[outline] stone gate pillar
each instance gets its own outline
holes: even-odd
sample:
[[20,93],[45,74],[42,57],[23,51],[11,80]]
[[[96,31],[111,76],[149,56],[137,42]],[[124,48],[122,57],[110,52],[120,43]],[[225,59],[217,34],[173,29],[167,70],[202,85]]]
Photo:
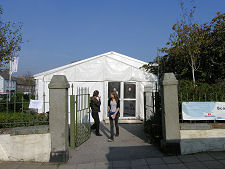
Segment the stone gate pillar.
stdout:
[[48,87],[49,87],[49,122],[51,138],[51,147],[50,162],[67,162],[69,158],[68,145],[68,93],[68,89],[70,86],[66,78],[66,76],[62,75],[54,75],[52,78],[50,83]]
[[164,151],[169,154],[180,154],[180,130],[179,119],[178,98],[178,81],[173,73],[166,73],[162,76],[161,80],[162,98],[162,128],[163,138],[161,142],[161,145]]

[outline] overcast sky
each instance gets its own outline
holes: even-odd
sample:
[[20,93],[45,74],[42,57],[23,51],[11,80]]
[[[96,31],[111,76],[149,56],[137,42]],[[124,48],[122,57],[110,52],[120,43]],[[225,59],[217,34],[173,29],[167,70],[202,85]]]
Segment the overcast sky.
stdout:
[[[16,22],[19,21],[23,22],[23,39],[24,43],[19,54],[20,58],[19,63],[19,70],[18,74],[24,74],[27,72],[34,74],[60,66],[67,64],[73,61],[80,60],[110,51],[115,51],[147,62],[151,61],[156,57],[157,49],[164,46],[168,39],[172,26],[177,20],[180,15],[179,0],[0,0],[0,4],[4,11],[4,20],[8,20]],[[196,21],[199,23],[209,22],[216,15],[216,11],[225,12],[225,0],[198,0],[197,4]],[[190,7],[190,0],[184,0],[186,7]]]

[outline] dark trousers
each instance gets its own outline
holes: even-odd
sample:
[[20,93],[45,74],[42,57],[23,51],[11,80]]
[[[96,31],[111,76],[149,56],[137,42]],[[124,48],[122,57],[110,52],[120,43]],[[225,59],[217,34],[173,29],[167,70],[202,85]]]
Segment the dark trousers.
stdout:
[[91,127],[91,129],[96,129],[96,133],[99,133],[99,127],[100,123],[99,116],[98,112],[92,112],[92,118],[94,119],[94,123]]
[[115,119],[114,120],[111,116],[109,117],[110,123],[110,130],[112,140],[114,137],[114,126],[113,119],[115,122],[116,134],[119,134],[119,124],[118,126],[119,115],[116,115]]

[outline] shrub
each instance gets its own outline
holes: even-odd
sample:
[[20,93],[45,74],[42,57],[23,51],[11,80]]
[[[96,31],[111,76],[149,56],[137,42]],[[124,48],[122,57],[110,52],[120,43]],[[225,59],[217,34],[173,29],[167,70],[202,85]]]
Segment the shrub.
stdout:
[[179,90],[178,88],[179,94],[179,99],[182,101],[213,101],[224,102],[225,100],[225,84],[223,83],[216,84],[198,83],[197,81],[195,88],[192,81],[184,80],[180,80],[179,83]]
[[45,113],[38,114],[36,113],[22,113],[24,112],[19,113],[15,113],[9,112],[10,113],[1,112],[0,115],[0,128],[8,128],[19,127],[28,126],[43,125],[47,125],[48,123],[48,115]]
[[180,119],[182,119],[181,117],[183,116],[181,115],[182,109],[182,102],[206,102],[204,101],[211,102],[225,102],[225,85],[224,83],[212,84],[203,83],[197,82],[194,88],[194,85],[192,81],[184,80],[180,80],[179,83],[178,87],[179,103],[179,111]]
[[152,114],[150,118],[144,124],[144,129],[149,142],[152,143],[157,144],[159,145],[162,138],[162,113],[161,98],[158,92],[155,92],[155,110]]

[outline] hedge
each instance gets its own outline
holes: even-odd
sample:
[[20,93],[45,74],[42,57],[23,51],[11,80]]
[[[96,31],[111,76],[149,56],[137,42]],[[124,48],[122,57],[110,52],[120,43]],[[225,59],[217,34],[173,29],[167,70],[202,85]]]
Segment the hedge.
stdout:
[[199,83],[197,82],[194,88],[194,85],[192,81],[182,80],[180,81],[179,82],[179,87],[178,89],[179,93],[179,97],[180,101],[213,101],[224,102],[225,100],[225,84],[223,83],[215,84]]
[[43,125],[47,125],[48,123],[48,115],[45,113],[37,114],[39,113],[27,113],[19,112],[21,113],[16,112],[16,113],[11,112],[7,113],[3,112],[0,112],[0,128],[8,128],[19,127],[28,126]]

